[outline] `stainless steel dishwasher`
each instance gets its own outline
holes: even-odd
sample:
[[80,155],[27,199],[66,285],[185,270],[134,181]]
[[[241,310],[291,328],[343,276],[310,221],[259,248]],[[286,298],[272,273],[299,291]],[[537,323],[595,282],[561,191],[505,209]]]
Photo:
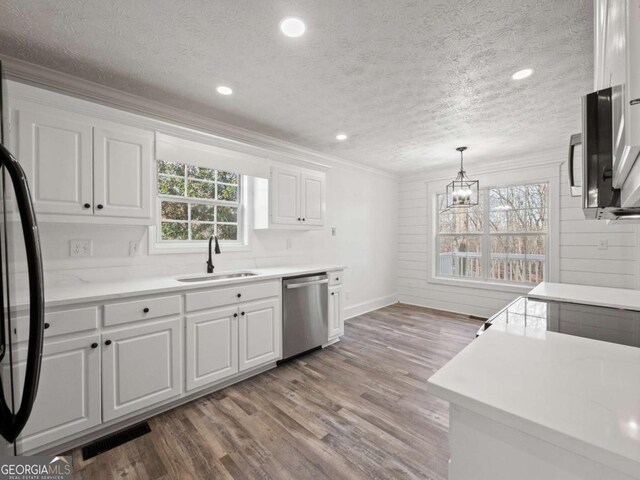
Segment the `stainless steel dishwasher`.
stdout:
[[328,277],[326,273],[303,276],[291,277],[283,279],[283,360],[320,346],[327,341],[328,331]]

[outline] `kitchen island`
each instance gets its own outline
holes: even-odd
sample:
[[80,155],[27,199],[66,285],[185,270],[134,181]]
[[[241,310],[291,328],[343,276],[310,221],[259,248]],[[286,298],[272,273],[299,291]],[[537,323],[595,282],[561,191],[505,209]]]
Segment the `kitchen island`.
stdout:
[[450,480],[516,479],[619,480],[640,479],[640,348],[574,336],[516,324],[495,324],[429,379],[429,391],[450,403]]

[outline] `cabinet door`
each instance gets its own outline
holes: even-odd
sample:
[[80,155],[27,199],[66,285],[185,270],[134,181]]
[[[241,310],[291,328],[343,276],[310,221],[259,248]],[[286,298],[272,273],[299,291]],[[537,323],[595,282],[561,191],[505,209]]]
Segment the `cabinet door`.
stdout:
[[271,219],[272,223],[279,224],[300,224],[301,220],[300,197],[300,175],[297,171],[273,168],[271,177],[272,181],[271,194],[271,200],[272,206]]
[[301,200],[303,224],[314,225],[324,225],[325,221],[325,176],[321,174],[311,174],[303,173],[301,176]]
[[607,0],[607,22],[605,30],[605,59],[604,88],[626,83],[626,60],[627,0]]
[[102,334],[103,384],[103,416],[106,421],[140,410],[176,396],[180,394],[181,343],[180,334],[180,319],[172,319],[145,326],[125,328]]
[[[100,348],[91,348],[94,343],[98,346],[100,336],[94,335],[57,342],[45,342],[43,349],[42,364],[38,391],[31,415],[17,442],[18,453],[22,453],[55,441],[97,425],[101,423],[100,398]],[[13,371],[15,384],[17,388],[17,398],[21,397],[26,365],[27,351],[26,347],[14,352],[15,366]],[[3,366],[3,378],[9,378],[8,365]]]
[[606,31],[609,4],[609,0],[594,1],[594,90],[599,90],[606,87],[605,82],[605,77],[609,75],[604,71],[607,70],[606,61],[606,53],[607,30]]
[[81,117],[64,111],[49,110],[45,112],[22,109],[17,112],[18,116],[18,151],[14,152],[25,170],[33,197],[36,213],[92,215],[93,198],[92,189],[92,126]]
[[151,161],[153,138],[153,132],[115,126],[110,128],[95,127],[94,132],[94,188],[95,214],[101,216],[144,218],[151,218],[151,184],[152,180]]
[[207,313],[186,316],[186,389],[190,390],[217,382],[238,373],[238,307],[221,308]]
[[328,315],[329,331],[328,336],[330,340],[340,336],[344,334],[344,320],[342,300],[342,286],[334,286],[329,288],[328,302],[329,300]]
[[239,369],[242,371],[281,359],[281,325],[280,302],[276,299],[243,304],[239,306],[240,313],[239,334]]

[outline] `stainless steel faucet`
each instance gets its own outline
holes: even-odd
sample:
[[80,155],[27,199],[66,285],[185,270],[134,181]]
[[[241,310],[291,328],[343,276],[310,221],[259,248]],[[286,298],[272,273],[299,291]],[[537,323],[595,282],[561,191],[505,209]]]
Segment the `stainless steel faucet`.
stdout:
[[212,260],[212,241],[216,241],[215,242],[214,254],[220,254],[221,252],[219,245],[217,236],[212,236],[209,238],[208,249],[207,272],[208,274],[213,273],[214,267]]

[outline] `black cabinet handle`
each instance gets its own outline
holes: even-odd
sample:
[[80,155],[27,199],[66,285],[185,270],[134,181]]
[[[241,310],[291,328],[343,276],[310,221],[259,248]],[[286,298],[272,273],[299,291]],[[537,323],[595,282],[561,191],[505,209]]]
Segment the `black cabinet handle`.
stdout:
[[149,308],[147,307],[146,306],[143,310],[144,313],[149,313]]
[[332,292],[331,294],[332,296],[335,295],[335,292]]
[[98,343],[95,343],[95,342],[91,344],[91,348],[94,349],[98,347]]
[[98,209],[102,209],[104,208],[102,204],[98,204],[97,207]]
[[111,340],[107,340],[106,342],[105,340],[105,345],[109,346],[109,344],[110,346],[112,342]]
[[238,315],[239,314],[235,313],[233,315],[234,318],[238,317]]
[[50,327],[50,324],[46,322],[44,324],[44,328],[47,329]]
[[306,221],[306,218],[302,218],[303,221]]
[[237,296],[237,298],[241,298],[241,293],[238,293]]
[[241,311],[241,315],[244,316],[245,314],[244,310],[242,313]]
[[339,277],[336,277],[335,280],[338,281],[339,279]]
[[84,206],[85,209],[87,209],[91,207],[92,206],[88,203],[85,203]]
[[300,221],[301,221],[301,219],[299,216],[297,220]]

